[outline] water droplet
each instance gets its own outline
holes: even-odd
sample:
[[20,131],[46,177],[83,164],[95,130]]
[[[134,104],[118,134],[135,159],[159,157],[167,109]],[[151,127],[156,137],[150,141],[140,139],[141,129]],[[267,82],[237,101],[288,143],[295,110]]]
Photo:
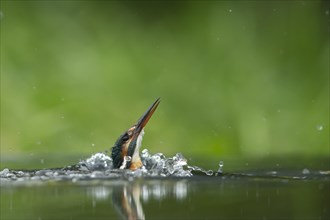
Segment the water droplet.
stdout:
[[144,158],[149,158],[150,156],[150,155],[147,149],[144,149],[143,151],[142,149],[141,156],[144,160]]
[[[326,10],[325,13],[327,15],[329,15],[329,10]],[[1,17],[2,19],[2,16]]]
[[302,174],[306,175],[311,173],[310,172],[309,170],[305,168],[304,170],[303,168]]
[[212,170],[208,170],[206,173],[206,175],[211,176],[213,175],[213,171]]
[[230,14],[232,11],[232,9],[229,9]]
[[40,140],[36,142],[37,145],[41,145],[42,142]]
[[43,164],[44,164],[44,159],[40,159],[40,163]]
[[90,145],[93,147],[96,145],[93,143]]
[[318,131],[322,131],[324,129],[323,125],[317,125],[316,128]]
[[224,164],[223,161],[220,161],[219,164],[219,168],[217,172],[221,174],[222,172],[223,174],[223,169],[222,171],[223,167]]

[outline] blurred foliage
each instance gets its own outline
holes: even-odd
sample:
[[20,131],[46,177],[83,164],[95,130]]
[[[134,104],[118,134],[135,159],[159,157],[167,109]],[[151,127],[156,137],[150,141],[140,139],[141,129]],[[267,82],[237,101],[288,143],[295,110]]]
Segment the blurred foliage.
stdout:
[[143,146],[154,153],[159,152],[172,155],[181,151],[185,156],[195,158],[221,158],[227,156],[246,156],[258,158],[271,156],[294,155],[329,156],[329,3],[325,1],[176,1],[134,2],[128,1],[1,1],[1,158],[22,154],[71,154],[86,155],[111,148],[113,143],[122,132],[134,123],[157,97],[161,97],[161,104],[147,126]]

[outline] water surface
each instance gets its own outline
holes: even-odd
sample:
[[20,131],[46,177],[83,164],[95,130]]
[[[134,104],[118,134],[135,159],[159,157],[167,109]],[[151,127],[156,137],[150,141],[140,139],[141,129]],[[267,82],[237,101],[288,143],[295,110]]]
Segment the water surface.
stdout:
[[[171,158],[166,158],[158,154],[146,156],[150,163],[145,169],[133,172],[109,169],[105,169],[107,158],[95,157],[93,161],[94,167],[86,167],[86,160],[75,165],[56,169],[28,170],[19,170],[3,169],[0,174],[1,186],[1,219],[7,220],[28,219],[123,219],[329,219],[330,195],[330,174],[329,170],[305,169],[280,169],[276,170],[254,169],[246,169],[235,172],[227,172],[207,171],[195,166],[184,164],[185,159],[179,155]],[[105,163],[105,168],[99,165]]]

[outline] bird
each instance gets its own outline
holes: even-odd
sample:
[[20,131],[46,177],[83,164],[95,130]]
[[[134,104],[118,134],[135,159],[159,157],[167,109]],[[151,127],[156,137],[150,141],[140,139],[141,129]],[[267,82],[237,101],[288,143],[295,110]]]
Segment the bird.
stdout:
[[144,165],[141,160],[139,152],[141,147],[143,135],[144,135],[144,128],[153,114],[157,108],[160,102],[160,98],[158,98],[148,109],[140,118],[136,123],[123,133],[119,137],[112,148],[111,152],[111,156],[113,163],[113,169],[126,169],[135,170],[140,168]]

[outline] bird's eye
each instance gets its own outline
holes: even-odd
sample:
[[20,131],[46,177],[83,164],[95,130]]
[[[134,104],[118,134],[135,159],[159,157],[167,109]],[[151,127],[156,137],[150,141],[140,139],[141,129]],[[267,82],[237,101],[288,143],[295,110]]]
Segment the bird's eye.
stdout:
[[126,132],[123,136],[122,140],[125,141],[127,141],[129,138],[128,132],[127,134]]

